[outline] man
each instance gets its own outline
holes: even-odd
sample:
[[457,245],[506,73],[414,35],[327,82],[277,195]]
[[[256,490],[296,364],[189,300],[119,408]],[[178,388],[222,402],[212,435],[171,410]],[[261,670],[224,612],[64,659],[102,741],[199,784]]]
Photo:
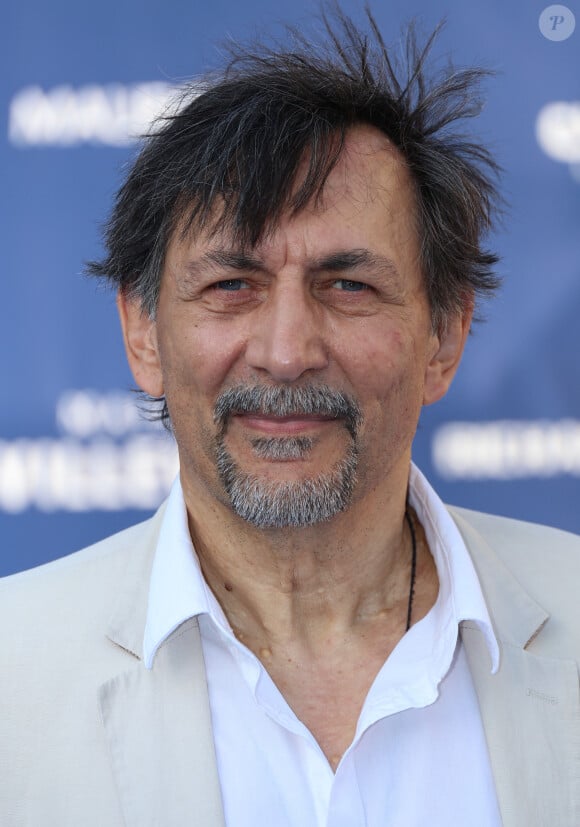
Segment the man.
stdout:
[[477,296],[493,291],[495,257],[480,247],[494,205],[493,162],[484,149],[452,134],[456,120],[472,114],[477,71],[454,72],[432,84],[424,76],[425,57],[408,35],[409,75],[398,78],[370,14],[370,39],[339,15],[326,50],[297,38],[287,50],[237,52],[225,73],[189,98],[146,143],[119,195],[107,235],[108,257],[91,270],[115,281],[127,353],[136,382],[149,398],[159,400],[178,444],[181,471],[167,502],[151,520],[57,563],[7,580],[2,589],[3,651],[2,825],[19,825],[192,825],[432,825],[494,826],[580,824],[579,629],[575,581],[580,573],[580,540],[562,532],[445,507],[410,460],[420,409],[444,396],[459,364]]

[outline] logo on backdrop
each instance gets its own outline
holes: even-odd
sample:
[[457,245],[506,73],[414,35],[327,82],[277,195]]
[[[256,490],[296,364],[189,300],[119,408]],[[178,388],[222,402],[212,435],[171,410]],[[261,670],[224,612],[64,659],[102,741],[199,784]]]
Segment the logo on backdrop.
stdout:
[[557,4],[546,7],[540,15],[538,23],[540,31],[545,38],[552,41],[563,41],[569,38],[573,33],[575,29],[575,17],[572,11],[568,7]]
[[454,422],[443,425],[435,433],[432,444],[432,460],[439,475],[450,480],[476,480],[495,479],[502,480],[540,478],[549,478],[561,475],[580,477],[580,420],[564,419],[559,421],[522,421]]
[[165,498],[178,469],[177,451],[172,437],[159,425],[143,420],[132,395],[118,391],[101,393],[91,390],[71,390],[61,395],[56,408],[56,424],[60,436],[39,438],[22,437],[11,440],[0,440],[0,511],[19,513],[33,508],[46,512],[64,511],[77,512],[134,509],[153,510]]
[[85,144],[91,144],[120,147],[129,145],[150,129],[152,123],[159,115],[173,111],[172,104],[176,96],[177,88],[160,81],[128,85],[118,83],[107,85],[91,85],[75,88],[69,85],[62,85],[46,91],[39,86],[29,86],[18,91],[11,100],[9,111],[8,138],[15,147],[68,147]]
[[539,146],[548,156],[557,161],[569,164],[571,176],[580,183],[580,101],[555,101],[544,105],[538,114],[536,121],[536,136]]

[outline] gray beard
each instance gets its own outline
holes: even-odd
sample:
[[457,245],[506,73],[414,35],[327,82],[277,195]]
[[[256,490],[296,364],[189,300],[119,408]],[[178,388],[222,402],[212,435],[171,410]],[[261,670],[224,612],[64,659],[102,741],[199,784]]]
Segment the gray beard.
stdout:
[[[345,457],[335,464],[329,472],[312,478],[294,482],[272,482],[244,472],[237,465],[225,446],[223,437],[219,437],[217,445],[217,469],[233,510],[237,515],[258,528],[295,528],[309,526],[331,519],[350,505],[355,484],[358,459],[358,452],[354,441],[350,446]],[[282,459],[298,459],[311,449],[314,441],[309,437],[259,438],[252,442],[255,451],[261,458]]]
[[[358,460],[358,430],[361,420],[361,413],[355,399],[322,385],[315,387],[237,386],[224,390],[215,402],[214,419],[219,428],[215,448],[218,474],[235,513],[258,528],[294,528],[314,525],[332,518],[350,505],[355,485]],[[344,457],[326,473],[296,482],[277,482],[246,473],[238,466],[226,447],[225,442],[228,418],[234,413],[252,413],[256,412],[284,416],[295,414],[321,414],[341,419],[351,441]],[[251,445],[257,457],[276,461],[297,460],[306,457],[317,441],[309,436],[296,437],[262,437],[251,439]]]

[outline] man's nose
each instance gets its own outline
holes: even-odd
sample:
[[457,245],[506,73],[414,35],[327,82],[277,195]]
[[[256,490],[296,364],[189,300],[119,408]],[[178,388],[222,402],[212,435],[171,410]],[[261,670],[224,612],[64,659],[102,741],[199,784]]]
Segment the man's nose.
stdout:
[[297,380],[307,371],[324,369],[328,363],[328,356],[324,338],[324,327],[319,305],[303,285],[292,285],[285,288],[274,288],[252,321],[253,326],[246,349],[246,361],[251,368],[266,371],[271,379],[283,382],[291,382]]

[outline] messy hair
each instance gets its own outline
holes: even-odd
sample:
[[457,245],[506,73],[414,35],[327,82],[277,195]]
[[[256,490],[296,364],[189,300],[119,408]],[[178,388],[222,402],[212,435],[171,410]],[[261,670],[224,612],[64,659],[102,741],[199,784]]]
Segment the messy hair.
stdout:
[[[289,28],[283,44],[230,45],[226,67],[187,87],[176,112],[166,115],[148,136],[119,193],[105,233],[107,256],[89,265],[89,273],[110,279],[124,292],[139,299],[145,313],[155,314],[167,244],[177,227],[228,231],[241,246],[255,246],[287,210],[293,215],[321,197],[324,184],[341,155],[348,129],[358,124],[370,125],[381,131],[399,151],[414,184],[417,208],[416,217],[422,272],[435,329],[474,300],[493,292],[499,284],[494,269],[498,257],[481,246],[483,238],[492,226],[499,200],[495,184],[499,168],[487,148],[456,130],[459,123],[480,113],[479,87],[488,73],[480,68],[446,69],[428,74],[428,57],[440,26],[421,44],[412,23],[395,49],[388,48],[368,7],[365,28],[360,28],[335,5],[330,15],[322,12],[322,34],[316,42]],[[297,171],[306,157],[307,173],[297,188]]]

